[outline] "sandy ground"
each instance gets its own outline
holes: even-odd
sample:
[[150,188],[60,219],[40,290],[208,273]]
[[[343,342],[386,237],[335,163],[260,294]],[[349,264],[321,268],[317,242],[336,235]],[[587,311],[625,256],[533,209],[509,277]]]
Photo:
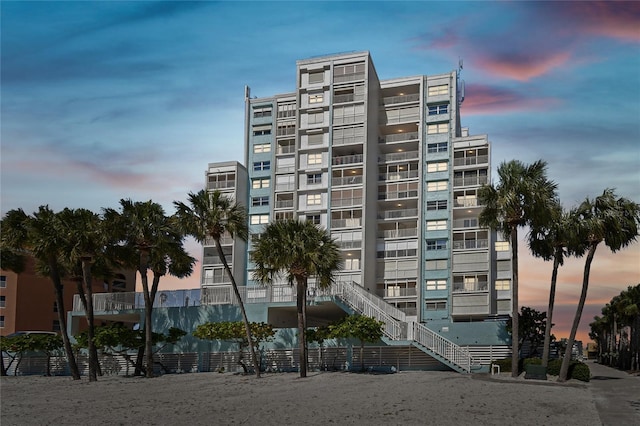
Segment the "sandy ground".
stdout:
[[19,425],[353,425],[600,425],[599,418],[589,384],[571,381],[561,384],[509,378],[505,373],[500,378],[463,375],[452,372],[402,372],[391,374],[314,373],[302,380],[294,373],[264,374],[261,379],[227,373],[202,373],[166,375],[152,379],[106,376],[91,384],[85,379],[74,381],[67,377],[2,377],[0,383],[1,411],[1,426]]

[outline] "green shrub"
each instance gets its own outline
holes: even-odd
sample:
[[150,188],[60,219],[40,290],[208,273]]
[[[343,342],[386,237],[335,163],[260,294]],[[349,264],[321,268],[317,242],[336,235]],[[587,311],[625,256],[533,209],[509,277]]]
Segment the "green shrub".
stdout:
[[523,363],[523,368],[527,366],[528,365],[541,365],[542,363],[542,359],[540,358],[527,358],[522,361]]
[[585,382],[590,382],[590,371],[589,366],[581,362],[575,361],[570,364],[568,374],[568,378],[579,380]]
[[511,372],[511,358],[504,358],[506,359],[495,360],[494,359],[493,364],[499,365],[500,367],[501,372]]
[[549,360],[547,370],[547,374],[555,376],[558,376],[559,374],[562,362],[562,359],[552,359],[554,360]]

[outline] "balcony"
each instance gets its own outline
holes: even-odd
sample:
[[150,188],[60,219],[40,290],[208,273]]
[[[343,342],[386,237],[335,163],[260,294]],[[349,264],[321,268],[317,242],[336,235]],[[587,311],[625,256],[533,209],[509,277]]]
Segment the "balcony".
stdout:
[[473,198],[461,199],[454,198],[454,207],[476,207],[481,206],[478,199],[477,198]]
[[357,206],[362,204],[362,197],[354,197],[352,198],[343,198],[337,199],[333,198],[332,197],[330,206],[333,207],[338,207]]
[[332,142],[333,146],[349,145],[356,144],[360,144],[364,143],[365,139],[364,136],[352,136],[354,137],[350,137],[334,138]]
[[364,80],[365,76],[365,72],[355,72],[357,73],[352,73],[340,75],[334,75],[333,82],[336,83],[341,83],[353,81]]
[[354,154],[356,155],[337,156],[332,158],[332,165],[345,165],[358,163],[362,163],[363,161],[363,154]]
[[277,166],[276,169],[276,174],[280,174],[291,173],[295,172],[295,166],[293,165],[285,165],[283,166]]
[[478,223],[478,219],[476,218],[471,218],[469,219],[459,219],[453,220],[453,228],[476,228],[479,226]]
[[419,137],[418,132],[406,132],[404,133],[400,133],[389,135],[384,136],[380,138],[379,143],[389,143],[405,141],[412,140],[417,140]]
[[471,292],[488,291],[488,281],[478,281],[474,282],[453,282],[453,292]]
[[416,288],[389,287],[385,289],[378,289],[378,295],[385,298],[409,297],[413,297],[417,295]]
[[410,179],[414,179],[418,178],[419,174],[419,170],[412,170],[408,171],[395,172],[383,173],[379,174],[379,181],[394,181]]
[[281,183],[275,185],[275,190],[278,191],[293,191],[295,188],[295,183]]
[[279,155],[283,154],[287,154],[294,153],[295,151],[295,145],[287,145],[285,146],[278,146],[277,153]]
[[454,178],[454,187],[469,186],[476,186],[480,185],[487,184],[488,180],[487,176],[477,176],[475,177]]
[[479,249],[488,248],[488,239],[476,239],[478,240],[473,240],[453,241],[453,250],[458,250]]
[[405,229],[398,229],[386,230],[378,231],[378,238],[398,238],[413,237],[417,237],[417,228],[407,228]]
[[338,246],[342,249],[346,250],[351,249],[360,249],[362,246],[362,241],[337,241]]
[[207,187],[208,190],[223,189],[231,188],[235,188],[235,181],[219,181],[215,182],[208,182]]
[[419,101],[419,94],[409,94],[407,95],[402,95],[398,96],[386,97],[382,99],[382,105],[387,105],[403,103],[415,102]]
[[418,190],[408,190],[404,191],[391,191],[380,193],[378,193],[378,200],[388,200],[397,199],[414,198],[418,196]]
[[387,162],[407,160],[417,160],[419,157],[419,151],[408,151],[404,152],[399,152],[381,155],[380,158],[380,162]]
[[454,158],[454,166],[465,166],[481,164],[487,164],[489,159],[489,155],[481,155],[477,156],[461,158]]
[[390,117],[386,116],[382,116],[380,121],[387,124],[387,125],[392,124],[402,123],[409,122],[415,122],[420,120],[420,114],[405,114],[403,115],[394,116]]
[[333,99],[333,103],[335,104],[340,103],[344,103],[364,100],[364,94],[357,94],[349,93],[351,94],[346,94],[334,95]]
[[331,220],[331,229],[346,228],[360,228],[362,225],[362,218],[352,218],[348,219],[337,219]]
[[362,184],[363,180],[363,179],[362,175],[355,175],[357,176],[340,177],[336,177],[332,178],[332,186],[344,186],[349,185]]
[[378,219],[395,219],[409,217],[416,217],[418,214],[418,209],[399,209],[395,210],[389,210],[378,213]]
[[294,205],[294,201],[292,200],[279,200],[281,201],[276,201],[275,206],[275,208],[279,209],[288,208],[292,208]]
[[356,115],[339,116],[335,116],[334,114],[333,120],[333,124],[336,125],[360,123],[364,122],[364,114],[354,114]]

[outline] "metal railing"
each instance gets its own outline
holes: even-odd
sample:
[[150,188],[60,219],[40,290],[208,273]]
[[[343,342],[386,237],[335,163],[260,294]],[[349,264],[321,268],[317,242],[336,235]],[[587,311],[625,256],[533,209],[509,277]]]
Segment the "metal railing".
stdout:
[[360,144],[364,143],[365,139],[364,136],[356,136],[350,137],[346,136],[348,137],[335,138],[335,136],[332,141],[333,146],[341,145]]
[[397,218],[417,216],[419,211],[416,209],[398,209],[396,210],[389,210],[381,212],[377,215],[379,219],[393,219]]
[[356,155],[337,156],[332,158],[332,165],[341,165],[358,163],[362,163],[363,161],[363,154],[354,154]]
[[408,171],[401,171],[397,172],[379,173],[379,181],[393,181],[418,178],[419,174],[419,170],[412,170]]
[[347,219],[337,219],[331,220],[331,228],[342,228],[357,227],[361,227],[362,225],[362,219],[360,218],[351,218]]
[[404,141],[418,139],[418,132],[407,132],[405,133],[400,133],[389,135],[383,136],[385,137],[380,138],[379,143],[386,143]]
[[405,228],[403,229],[397,229],[378,231],[378,238],[392,238],[413,237],[417,237],[417,228]]
[[488,180],[487,176],[478,176],[478,177],[456,178],[454,178],[454,187],[463,186],[471,186],[487,184]]
[[415,93],[417,94],[399,95],[401,96],[384,97],[382,100],[382,105],[386,105],[402,103],[413,102],[419,101],[419,94]]
[[479,155],[477,156],[461,158],[454,158],[454,166],[461,166],[470,165],[483,164],[488,163],[489,156],[487,155]]
[[468,349],[459,346],[431,330],[419,323],[413,323],[413,340],[432,351],[438,355],[448,360],[461,368],[467,372],[470,372],[473,361]]
[[363,176],[361,175],[354,175],[356,176],[338,177],[332,178],[332,186],[341,186],[357,184],[362,184],[363,182]]
[[330,206],[333,207],[341,207],[352,206],[361,205],[362,203],[362,197],[354,197],[350,198],[332,198],[331,201]]
[[453,241],[453,249],[459,250],[464,249],[471,249],[488,248],[488,239],[478,239],[476,240]]
[[394,153],[384,154],[380,156],[380,161],[388,162],[392,161],[411,160],[417,160],[419,157],[419,151],[408,151],[404,152],[398,152]]

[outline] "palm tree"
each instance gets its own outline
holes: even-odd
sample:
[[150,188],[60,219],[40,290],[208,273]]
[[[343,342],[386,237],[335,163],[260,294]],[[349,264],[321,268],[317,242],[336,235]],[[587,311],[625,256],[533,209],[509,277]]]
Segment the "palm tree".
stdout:
[[[174,220],[166,215],[162,206],[150,200],[146,202],[134,202],[128,199],[120,199],[121,212],[108,208],[104,209],[104,216],[107,226],[107,232],[119,241],[118,252],[118,257],[124,266],[135,267],[140,275],[145,307],[145,337],[146,377],[153,377],[153,350],[152,311],[161,273],[172,270],[173,266],[179,275],[186,274],[185,261],[180,251],[183,243],[183,235],[178,229]],[[150,288],[147,275],[149,268],[154,272],[154,279]],[[177,254],[179,258],[174,265],[172,257]],[[159,266],[163,261],[166,269]]]
[[531,229],[529,235],[529,246],[533,255],[547,260],[553,260],[553,264],[547,313],[542,361],[542,366],[547,367],[549,358],[550,349],[552,321],[558,272],[559,267],[563,265],[566,257],[572,255],[581,257],[584,252],[584,246],[580,246],[577,236],[577,218],[574,210],[568,212],[564,211],[560,203],[555,203],[550,206],[552,218],[548,225],[540,229]]
[[331,237],[328,231],[320,228],[309,221],[300,221],[292,219],[269,223],[258,240],[254,249],[250,254],[251,259],[255,266],[253,278],[261,284],[267,284],[272,283],[274,279],[285,276],[290,285],[296,284],[297,298],[298,333],[300,353],[300,377],[306,377],[307,371],[307,364],[305,332],[307,327],[306,320],[306,296],[309,277],[315,277],[316,285],[320,288],[327,288],[333,283],[335,274],[342,266],[342,259],[338,245]]
[[550,205],[555,201],[557,185],[546,177],[546,162],[539,160],[530,165],[526,165],[518,160],[500,163],[497,171],[501,182],[495,186],[487,185],[482,186],[478,192],[479,202],[485,206],[479,217],[480,225],[499,231],[504,237],[510,239],[512,258],[512,274],[513,278],[512,287],[512,376],[517,378],[519,357],[518,346],[518,317],[519,313],[518,298],[518,236],[517,231],[519,227],[529,226],[537,229],[550,222]]
[[[238,287],[221,245],[221,239],[225,234],[246,241],[248,237],[248,230],[246,209],[218,190],[210,192],[203,189],[196,193],[189,192],[188,196],[189,206],[181,202],[174,202],[176,209],[176,219],[186,234],[193,236],[201,244],[205,244],[209,238],[214,241],[219,257],[229,278],[241,312],[248,342],[253,342],[250,325]],[[256,377],[260,378],[260,367],[258,363],[254,345],[250,344],[250,352],[255,371]]]
[[617,197],[613,189],[606,189],[603,194],[592,200],[587,198],[578,208],[577,213],[580,219],[579,236],[588,249],[584,267],[582,289],[567,345],[566,351],[557,381],[566,382],[572,349],[586,299],[588,288],[591,264],[598,246],[602,241],[614,253],[637,240],[638,232],[638,226],[640,222],[640,205],[623,197]]
[[58,318],[65,351],[71,374],[74,380],[80,380],[80,373],[67,331],[66,322],[66,311],[64,307],[64,295],[62,279],[65,273],[61,260],[65,255],[63,251],[63,241],[57,233],[59,219],[58,215],[47,206],[40,206],[38,211],[29,216],[21,209],[10,210],[3,218],[0,225],[2,232],[2,249],[8,249],[20,254],[24,253],[33,257],[36,261],[36,268],[38,273],[51,279],[54,289],[55,301],[57,306]]

